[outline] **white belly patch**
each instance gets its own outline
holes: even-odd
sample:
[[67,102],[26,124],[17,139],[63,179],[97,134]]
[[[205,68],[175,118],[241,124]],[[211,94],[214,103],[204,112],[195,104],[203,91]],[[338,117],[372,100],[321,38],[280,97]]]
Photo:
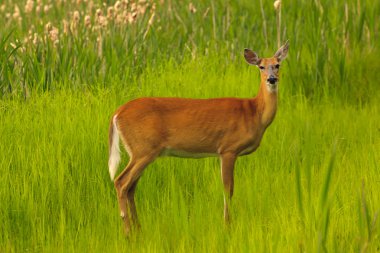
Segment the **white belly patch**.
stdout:
[[159,155],[162,156],[171,156],[175,157],[192,158],[198,158],[213,157],[218,155],[215,153],[195,153],[182,150],[173,149],[169,148],[167,148]]

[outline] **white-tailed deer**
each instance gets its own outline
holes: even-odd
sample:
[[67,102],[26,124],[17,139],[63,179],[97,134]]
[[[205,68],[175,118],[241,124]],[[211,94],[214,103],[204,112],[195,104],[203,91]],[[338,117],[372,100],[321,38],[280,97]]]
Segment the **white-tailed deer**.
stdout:
[[259,67],[261,76],[260,88],[256,97],[251,99],[229,98],[202,99],[166,98],[140,98],[129,102],[121,106],[114,114],[111,120],[109,132],[109,170],[112,181],[114,179],[120,159],[119,136],[130,158],[129,164],[114,181],[119,203],[122,219],[124,220],[126,232],[130,231],[132,224],[138,225],[134,195],[137,183],[144,169],[159,156],[170,156],[198,158],[212,156],[219,156],[221,160],[221,171],[224,188],[224,218],[228,222],[230,201],[233,194],[234,182],[233,175],[235,162],[238,156],[250,154],[258,148],[264,133],[275,117],[277,107],[278,85],[280,64],[287,54],[288,50],[288,42],[275,53],[272,58],[259,58],[257,54],[246,48],[243,55],[248,63]]

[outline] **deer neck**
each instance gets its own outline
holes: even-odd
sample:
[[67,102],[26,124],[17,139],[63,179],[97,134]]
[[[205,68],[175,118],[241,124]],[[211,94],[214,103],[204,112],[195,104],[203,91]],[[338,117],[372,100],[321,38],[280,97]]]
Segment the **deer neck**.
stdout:
[[254,99],[256,102],[261,124],[266,127],[270,125],[274,118],[277,110],[278,96],[278,92],[277,85],[275,89],[268,87],[266,80],[261,79],[260,88],[258,93],[257,95]]

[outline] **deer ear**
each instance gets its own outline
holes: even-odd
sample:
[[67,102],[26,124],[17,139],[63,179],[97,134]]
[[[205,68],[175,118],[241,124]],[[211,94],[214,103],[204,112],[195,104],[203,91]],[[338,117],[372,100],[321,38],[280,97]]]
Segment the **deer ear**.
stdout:
[[252,65],[258,65],[261,61],[261,60],[256,53],[249,49],[244,49],[244,55],[245,59],[247,62],[248,63]]
[[283,61],[286,57],[288,52],[289,45],[289,41],[285,41],[287,42],[277,50],[279,51],[276,52],[274,56],[279,62]]

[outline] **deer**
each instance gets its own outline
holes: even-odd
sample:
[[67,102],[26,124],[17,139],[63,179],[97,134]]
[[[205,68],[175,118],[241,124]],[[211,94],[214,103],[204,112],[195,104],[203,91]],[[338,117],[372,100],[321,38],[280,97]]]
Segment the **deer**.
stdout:
[[[255,98],[214,98],[204,99],[152,97],[138,98],[130,101],[119,107],[111,117],[109,132],[109,159],[108,163],[110,176],[116,190],[121,217],[124,222],[125,231],[127,236],[133,228],[140,228],[134,196],[137,184],[145,168],[157,158],[164,156],[171,156],[185,158],[219,157],[221,162],[221,176],[224,189],[224,219],[226,223],[230,223],[230,207],[234,189],[234,167],[237,157],[253,153],[259,146],[265,131],[275,118],[278,101],[278,89],[280,66],[287,55],[289,46],[288,40],[271,58],[260,58],[258,54],[249,49],[244,49],[244,57],[247,63],[258,67],[260,72],[260,88]],[[129,156],[129,162],[123,171],[115,178],[120,160],[120,150],[119,146],[120,138]]]

